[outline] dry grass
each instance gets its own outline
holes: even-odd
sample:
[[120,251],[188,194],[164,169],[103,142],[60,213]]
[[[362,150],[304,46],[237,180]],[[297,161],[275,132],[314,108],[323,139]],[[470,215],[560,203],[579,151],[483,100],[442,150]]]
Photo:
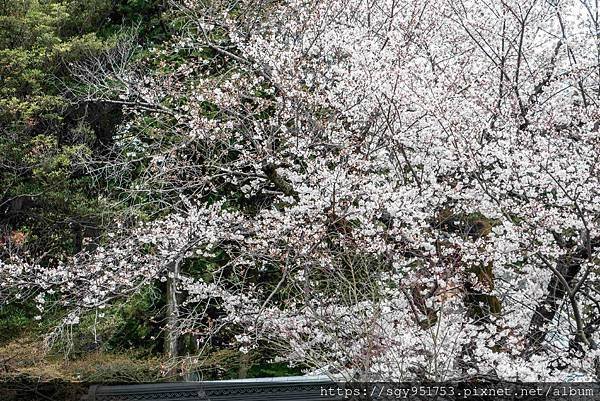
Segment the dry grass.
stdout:
[[114,354],[97,351],[87,353],[76,359],[68,359],[60,356],[46,353],[40,341],[32,338],[20,338],[0,347],[0,378],[7,379],[26,376],[37,378],[42,381],[59,380],[73,382],[146,382],[161,380],[160,369],[162,361],[157,358],[141,359],[129,354]]

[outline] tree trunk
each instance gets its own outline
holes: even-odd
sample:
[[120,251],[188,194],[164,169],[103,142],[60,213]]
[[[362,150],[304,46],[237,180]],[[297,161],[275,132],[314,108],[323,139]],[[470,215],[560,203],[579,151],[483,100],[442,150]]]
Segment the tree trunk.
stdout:
[[173,359],[179,356],[179,335],[177,325],[178,327],[179,311],[178,306],[177,287],[180,271],[179,262],[174,262],[167,280],[166,300],[167,312],[167,324],[165,330],[165,351],[169,358]]
[[251,361],[250,352],[246,352],[248,353],[242,353],[239,360],[240,364],[238,371],[238,379],[245,379],[251,366]]
[[[526,354],[530,355],[536,352],[545,339],[548,331],[547,326],[553,321],[561,303],[566,294],[569,289],[565,287],[557,275],[553,275],[547,287],[547,295],[538,305],[531,320],[528,332]],[[570,286],[582,267],[580,263],[573,263],[563,259],[558,263],[558,270]]]

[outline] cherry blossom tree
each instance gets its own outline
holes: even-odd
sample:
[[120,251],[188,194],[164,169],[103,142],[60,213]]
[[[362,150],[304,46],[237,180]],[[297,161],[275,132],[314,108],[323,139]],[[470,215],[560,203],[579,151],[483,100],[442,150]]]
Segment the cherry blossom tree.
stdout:
[[[96,173],[126,177],[135,165],[144,169],[124,192],[134,199],[144,193],[143,207],[154,203],[163,212],[151,221],[116,230],[107,244],[52,266],[40,266],[20,255],[2,262],[0,277],[5,297],[33,293],[42,311],[49,298],[72,311],[68,325],[80,314],[128,296],[156,280],[169,280],[171,354],[176,357],[176,335],[191,333],[204,345],[220,330],[231,330],[242,353],[254,347],[270,347],[285,361],[311,366],[359,380],[453,379],[478,377],[529,380],[563,380],[575,372],[588,381],[599,377],[600,305],[600,192],[599,147],[600,53],[597,4],[589,0],[547,1],[348,0],[344,1],[187,1],[173,2],[174,10],[185,22],[177,39],[148,58],[177,54],[184,59],[174,68],[150,71],[121,54],[117,69],[101,58],[75,67],[95,100],[121,102],[131,114],[114,148],[119,163],[89,162]],[[187,260],[215,261],[199,275],[183,271]]]

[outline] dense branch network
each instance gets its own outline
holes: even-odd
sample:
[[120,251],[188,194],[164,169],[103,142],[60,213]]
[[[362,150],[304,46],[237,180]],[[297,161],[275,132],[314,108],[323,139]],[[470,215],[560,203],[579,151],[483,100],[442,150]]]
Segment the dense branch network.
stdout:
[[[114,152],[129,153],[136,144],[136,128],[151,116],[170,139],[147,130],[139,152],[145,169],[129,192],[144,191],[168,213],[152,222],[119,231],[107,246],[52,267],[35,265],[18,257],[2,262],[1,285],[12,293],[35,288],[41,306],[57,292],[63,306],[92,309],[132,293],[156,279],[173,277],[182,297],[172,329],[196,335],[205,344],[220,327],[234,330],[242,352],[260,345],[274,348],[285,361],[317,367],[355,379],[453,379],[479,376],[531,380],[563,379],[574,372],[587,379],[597,377],[599,350],[600,132],[600,70],[595,3],[584,0],[545,2],[537,0],[499,2],[427,0],[210,2],[187,0],[173,5],[188,21],[177,42],[155,54],[187,54],[178,67],[133,83],[124,67],[106,71],[81,65],[77,69],[96,100],[115,101],[113,89],[104,90],[104,83],[119,80],[118,100],[131,109],[131,117]],[[210,259],[218,253],[227,255],[218,267],[196,276],[169,269],[174,260]],[[217,308],[223,312],[208,319],[208,308]],[[123,163],[140,163],[134,156],[123,158]]]

